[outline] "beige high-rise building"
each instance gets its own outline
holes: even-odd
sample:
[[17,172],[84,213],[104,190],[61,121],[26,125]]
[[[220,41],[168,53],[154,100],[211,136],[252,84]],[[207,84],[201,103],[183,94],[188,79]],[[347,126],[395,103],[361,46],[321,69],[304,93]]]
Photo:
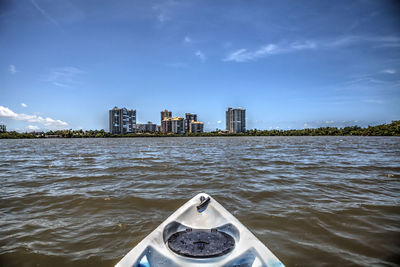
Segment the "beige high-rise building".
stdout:
[[203,131],[203,122],[196,121],[192,121],[189,126],[189,132],[192,133],[202,133]]
[[164,119],[165,118],[172,118],[172,112],[167,110],[162,111],[160,112],[161,114],[161,123]]
[[161,123],[161,132],[165,134],[166,133],[171,133],[172,131],[172,118],[164,118]]
[[172,133],[177,134],[184,134],[185,132],[184,118],[182,117],[174,117],[173,119],[172,117],[171,128]]
[[197,114],[187,113],[185,113],[185,132],[190,132],[190,123],[193,121],[197,121]]
[[173,118],[164,118],[161,124],[161,129],[162,133],[166,133],[183,134],[185,133],[184,122],[184,118],[182,117],[175,117]]

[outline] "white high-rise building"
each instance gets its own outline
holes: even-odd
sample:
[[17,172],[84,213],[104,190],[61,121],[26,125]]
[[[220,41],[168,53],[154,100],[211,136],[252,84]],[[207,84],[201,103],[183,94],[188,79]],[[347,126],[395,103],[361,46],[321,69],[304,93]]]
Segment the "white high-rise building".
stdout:
[[136,128],[136,110],[129,110],[125,108],[119,109],[121,108],[115,107],[111,110],[109,110],[109,129],[110,133],[115,134],[122,134],[131,133],[135,132]]
[[242,133],[246,131],[246,125],[245,112],[246,110],[242,108],[233,109],[230,106],[226,112],[226,130],[230,133]]

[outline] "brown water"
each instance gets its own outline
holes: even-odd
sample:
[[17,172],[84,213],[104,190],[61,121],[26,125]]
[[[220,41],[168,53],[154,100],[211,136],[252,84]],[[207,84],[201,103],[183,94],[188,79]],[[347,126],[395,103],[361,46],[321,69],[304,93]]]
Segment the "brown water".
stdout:
[[25,140],[0,140],[0,266],[112,266],[135,245],[185,202],[199,192],[207,192],[215,198],[245,225],[288,266],[398,266],[400,259],[400,138],[348,137],[240,137],[206,138],[61,139]]

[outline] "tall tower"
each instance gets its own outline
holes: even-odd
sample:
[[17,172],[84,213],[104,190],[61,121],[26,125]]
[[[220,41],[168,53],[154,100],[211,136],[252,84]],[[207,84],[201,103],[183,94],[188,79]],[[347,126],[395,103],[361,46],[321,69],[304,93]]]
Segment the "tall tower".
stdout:
[[190,123],[192,122],[196,122],[197,120],[197,114],[187,113],[185,113],[185,132],[190,132]]
[[245,112],[246,110],[241,108],[233,109],[230,106],[226,112],[226,130],[230,133],[241,133],[245,132],[246,128],[245,116]]
[[163,110],[165,111],[161,111],[161,124],[162,122],[165,118],[172,118],[172,112],[167,110]]
[[161,111],[161,132],[163,133],[167,133],[172,132],[172,112],[165,109],[164,111]]
[[175,134],[183,134],[185,133],[184,122],[184,118],[182,117],[173,117],[171,121],[171,132]]
[[136,128],[136,110],[129,110],[125,108],[119,109],[121,108],[115,107],[113,109],[109,110],[109,132],[113,134],[122,134],[131,133],[135,132]]

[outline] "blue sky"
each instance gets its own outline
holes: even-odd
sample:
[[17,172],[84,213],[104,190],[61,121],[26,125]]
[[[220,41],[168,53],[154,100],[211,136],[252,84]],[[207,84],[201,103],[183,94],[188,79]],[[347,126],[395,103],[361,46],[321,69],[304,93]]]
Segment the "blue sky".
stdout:
[[21,131],[57,129],[108,129],[108,110],[115,106],[136,109],[138,122],[152,121],[160,124],[160,110],[170,109],[174,116],[183,116],[185,112],[197,113],[199,119],[205,123],[206,130],[225,129],[225,111],[229,106],[246,108],[247,112],[247,129],[274,129],[377,124],[400,119],[400,4],[396,1],[350,1],[346,0],[330,1],[315,0],[293,1],[186,0],[140,1],[25,0],[17,1],[5,0],[0,5],[0,122],[6,124],[8,129]]

